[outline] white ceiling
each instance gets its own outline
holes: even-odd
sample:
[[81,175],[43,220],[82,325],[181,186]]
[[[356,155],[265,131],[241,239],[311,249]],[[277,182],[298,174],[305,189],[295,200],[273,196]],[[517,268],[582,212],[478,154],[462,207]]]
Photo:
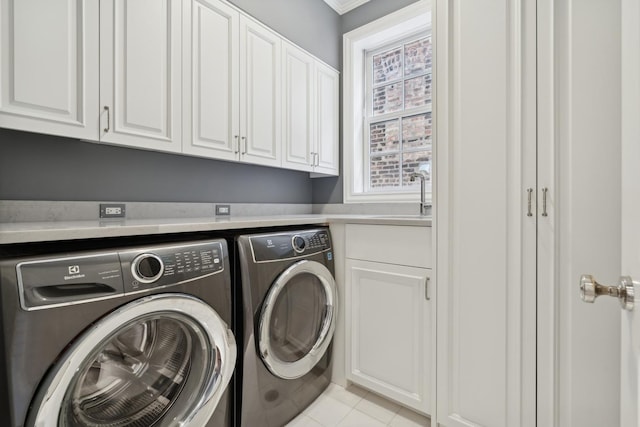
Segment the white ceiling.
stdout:
[[355,8],[371,0],[324,0],[328,5],[332,7],[335,11],[341,15],[346,13]]

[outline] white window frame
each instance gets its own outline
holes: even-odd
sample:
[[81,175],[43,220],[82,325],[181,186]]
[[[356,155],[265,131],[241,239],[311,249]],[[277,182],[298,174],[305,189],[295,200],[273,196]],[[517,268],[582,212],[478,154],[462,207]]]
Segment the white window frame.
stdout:
[[[366,192],[366,187],[364,171],[369,166],[365,164],[365,140],[368,132],[365,128],[366,108],[365,86],[364,81],[367,52],[380,48],[395,40],[399,40],[414,34],[431,30],[431,4],[429,0],[419,0],[419,1],[384,17],[351,31],[343,36],[343,130],[344,190],[343,195],[344,203],[415,202],[420,199],[419,187],[412,191],[392,192]],[[431,198],[431,185],[427,189],[427,199]]]

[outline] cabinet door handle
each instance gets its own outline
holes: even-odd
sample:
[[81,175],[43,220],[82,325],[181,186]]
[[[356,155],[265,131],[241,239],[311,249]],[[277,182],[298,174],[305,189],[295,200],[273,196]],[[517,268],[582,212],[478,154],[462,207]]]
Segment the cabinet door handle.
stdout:
[[316,158],[315,166],[319,166],[319,153],[315,153],[315,160]]
[[247,148],[247,140],[245,136],[241,137],[243,144],[243,150],[241,154],[244,155],[246,154]]
[[107,123],[105,129],[104,127],[104,132],[107,133],[109,132],[110,128],[110,110],[108,106],[104,106],[102,110],[106,111],[107,117]]
[[547,209],[547,198],[548,188],[544,187],[546,188],[542,188],[543,203],[542,210],[542,214],[540,214],[544,217],[546,217],[548,216]]
[[235,148],[234,153],[237,154],[239,153],[239,143],[238,141],[239,135],[234,135],[234,146]]
[[429,289],[430,277],[426,277],[425,284],[425,299],[428,301],[430,301],[429,293]]
[[527,216],[529,217],[533,216],[532,211],[532,197],[533,189],[531,188],[529,188],[526,190],[528,194],[527,211]]

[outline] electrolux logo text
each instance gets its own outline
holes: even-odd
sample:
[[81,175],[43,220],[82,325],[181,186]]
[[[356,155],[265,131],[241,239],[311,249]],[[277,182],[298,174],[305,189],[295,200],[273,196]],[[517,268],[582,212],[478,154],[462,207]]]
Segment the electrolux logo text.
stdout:
[[68,266],[68,270],[69,274],[64,276],[64,280],[69,280],[83,278],[85,277],[85,274],[81,274],[79,265],[70,265],[72,266]]

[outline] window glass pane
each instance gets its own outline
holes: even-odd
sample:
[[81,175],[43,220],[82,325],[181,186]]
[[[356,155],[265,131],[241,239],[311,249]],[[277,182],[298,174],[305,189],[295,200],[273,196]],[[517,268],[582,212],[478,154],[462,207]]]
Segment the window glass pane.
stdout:
[[427,74],[416,78],[409,79],[405,81],[405,109],[407,109],[424,106],[431,102],[431,74]]
[[402,82],[376,88],[373,91],[373,116],[399,111],[402,109]]
[[400,47],[373,56],[373,79],[374,85],[398,79],[402,77],[402,48]]
[[409,43],[405,45],[405,77],[415,76],[426,72],[431,69],[432,54],[431,37],[428,37],[417,41]]
[[430,111],[429,113],[422,114],[406,117],[402,119],[402,144],[403,150],[419,148],[431,146],[432,126],[432,119]]
[[419,179],[411,183],[409,177],[411,173],[417,172],[421,172],[425,174],[428,182],[431,178],[431,150],[425,150],[427,151],[408,152],[403,154],[403,184],[408,186],[419,185]]
[[370,189],[381,189],[387,187],[400,187],[400,154],[385,154],[387,155],[375,156],[370,157]]
[[375,123],[370,124],[370,152],[372,153],[384,151],[399,151],[399,119],[395,120]]

